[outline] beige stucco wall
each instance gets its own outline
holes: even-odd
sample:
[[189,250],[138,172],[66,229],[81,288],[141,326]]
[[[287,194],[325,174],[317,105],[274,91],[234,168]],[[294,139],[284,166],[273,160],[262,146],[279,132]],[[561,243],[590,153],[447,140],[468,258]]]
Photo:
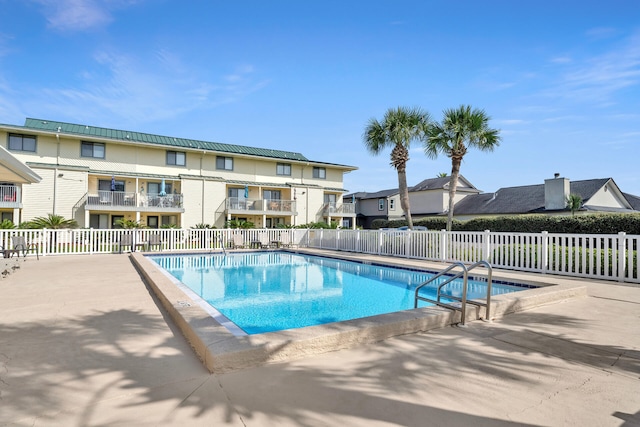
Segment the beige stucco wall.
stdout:
[[[43,179],[40,183],[31,185],[23,194],[23,221],[53,213],[76,219],[84,227],[85,213],[74,212],[74,206],[88,193],[97,193],[99,179],[110,179],[113,174],[118,181],[125,181],[125,192],[138,192],[142,186],[147,192],[147,182],[160,182],[163,176],[167,183],[172,183],[174,190],[184,195],[183,202],[182,227],[189,227],[201,222],[222,227],[225,220],[221,208],[227,195],[227,188],[234,186],[242,188],[243,183],[226,183],[225,180],[251,182],[249,199],[262,199],[264,190],[280,190],[282,200],[293,200],[293,191],[290,185],[297,185],[297,205],[298,217],[292,222],[299,224],[320,220],[324,198],[325,188],[343,188],[343,169],[318,164],[326,170],[326,179],[313,178],[313,164],[290,162],[286,160],[241,157],[230,154],[219,155],[234,158],[234,169],[230,171],[216,169],[216,154],[185,150],[178,147],[152,147],[91,138],[37,134],[26,130],[17,132],[37,136],[37,153],[12,151],[16,158],[31,165]],[[82,140],[105,143],[105,159],[81,157],[81,144]],[[186,166],[166,165],[166,151],[186,151]],[[277,176],[276,169],[277,163],[291,163],[291,176]],[[8,132],[0,129],[0,143],[8,147]],[[342,201],[341,192],[334,190],[325,190],[337,194],[338,203]],[[125,213],[125,218],[136,219],[136,213]],[[142,212],[137,216],[144,220],[149,213]],[[190,178],[200,176],[211,179]],[[166,215],[162,213],[152,213],[159,216]],[[291,218],[286,218],[286,222],[291,222]]]

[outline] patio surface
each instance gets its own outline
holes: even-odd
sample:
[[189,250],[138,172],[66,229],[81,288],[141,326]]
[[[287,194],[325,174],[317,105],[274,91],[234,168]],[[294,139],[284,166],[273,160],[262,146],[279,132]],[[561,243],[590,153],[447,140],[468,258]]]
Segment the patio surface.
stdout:
[[[640,426],[640,286],[589,280],[558,278],[558,282],[586,284],[589,296],[573,298],[507,316],[492,323],[470,322],[467,328],[450,327],[388,339],[382,342],[223,374],[209,374],[153,294],[148,290],[127,254],[67,256],[19,259],[20,268],[0,280],[0,425],[33,426],[163,425],[216,426],[517,426]],[[539,275],[515,274],[527,281]]]

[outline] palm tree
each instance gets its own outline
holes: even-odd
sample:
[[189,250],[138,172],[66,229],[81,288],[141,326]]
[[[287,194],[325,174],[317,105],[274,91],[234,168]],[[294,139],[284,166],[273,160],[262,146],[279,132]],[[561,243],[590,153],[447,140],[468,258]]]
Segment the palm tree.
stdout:
[[[62,216],[54,214],[49,214],[45,217],[37,217],[27,223],[27,228],[38,229],[50,229],[54,230],[74,228],[78,227],[77,221],[73,219],[67,219]],[[57,245],[57,232],[51,233],[52,239],[49,243],[49,251],[54,252]]]
[[583,203],[582,197],[576,194],[570,194],[567,198],[566,203],[566,207],[571,210],[572,216],[575,216],[575,212],[579,210],[582,206],[582,201]]
[[450,157],[452,162],[451,179],[449,183],[449,196],[447,230],[451,230],[453,218],[455,197],[460,171],[461,163],[468,149],[473,147],[483,151],[493,151],[500,141],[499,130],[488,128],[488,122],[491,118],[482,110],[463,105],[458,108],[445,110],[442,122],[434,124],[430,129],[429,135],[424,142],[425,155],[435,159],[440,152]]
[[39,217],[35,218],[29,222],[30,228],[43,229],[43,228],[50,229],[63,229],[74,228],[78,227],[77,221],[72,219],[66,219],[59,215],[53,214],[49,214],[45,217]]
[[386,148],[393,147],[390,156],[391,160],[390,165],[397,170],[400,201],[401,207],[407,220],[409,228],[413,229],[413,224],[410,211],[408,189],[406,179],[406,165],[409,159],[410,142],[422,139],[427,132],[431,122],[429,114],[418,108],[397,107],[388,110],[381,122],[374,118],[370,119],[365,129],[363,137],[364,143],[367,149],[371,154],[376,155]]

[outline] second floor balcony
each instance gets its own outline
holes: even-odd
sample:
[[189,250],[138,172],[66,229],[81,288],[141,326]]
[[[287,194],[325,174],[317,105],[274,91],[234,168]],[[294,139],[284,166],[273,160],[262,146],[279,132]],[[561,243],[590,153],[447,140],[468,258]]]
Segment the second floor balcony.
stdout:
[[292,200],[266,199],[249,199],[230,197],[225,200],[225,212],[233,214],[244,214],[289,215],[296,215],[296,202]]
[[324,204],[322,210],[323,215],[328,216],[344,216],[348,217],[352,216],[355,217],[355,203],[344,203],[340,204],[331,202]]
[[22,208],[21,193],[21,188],[14,185],[0,185],[0,207],[5,208]]
[[120,210],[143,211],[165,211],[178,212],[183,211],[183,194],[168,194],[164,195],[156,194],[149,194],[142,192],[101,191],[96,192],[87,194],[86,209],[91,210]]

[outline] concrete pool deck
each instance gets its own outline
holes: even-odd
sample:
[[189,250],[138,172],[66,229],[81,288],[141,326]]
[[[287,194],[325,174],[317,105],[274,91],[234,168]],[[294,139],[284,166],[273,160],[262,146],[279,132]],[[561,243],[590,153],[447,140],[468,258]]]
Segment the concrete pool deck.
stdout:
[[158,299],[145,284],[127,254],[119,255],[91,255],[19,259],[21,268],[0,280],[0,425],[34,426],[153,425],[312,426],[405,426],[448,425],[625,426],[640,425],[640,285],[505,272],[499,274],[531,282],[550,277],[559,284],[585,286],[587,294],[504,316],[491,323],[471,321],[466,328],[442,327],[425,332],[391,338],[381,342],[223,374],[209,374]]

